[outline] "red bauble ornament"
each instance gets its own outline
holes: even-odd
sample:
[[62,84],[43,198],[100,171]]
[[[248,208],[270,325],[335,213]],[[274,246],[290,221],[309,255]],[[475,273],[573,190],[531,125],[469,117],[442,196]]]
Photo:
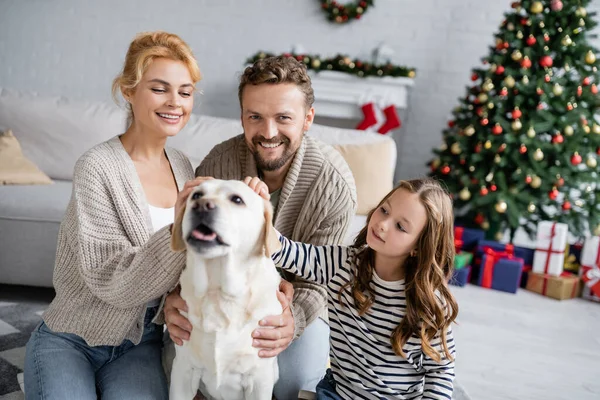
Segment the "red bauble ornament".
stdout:
[[504,73],[505,69],[504,67],[500,65],[501,66],[497,66],[495,73],[498,75],[500,75]]
[[487,118],[483,118],[481,121],[481,125],[484,126],[486,126],[489,122],[489,121]]
[[555,188],[548,193],[548,197],[552,200],[556,200],[557,196],[558,198],[559,191]]
[[539,87],[536,89],[536,93],[539,95],[541,95],[545,92],[540,88]]
[[544,36],[544,41],[547,42],[551,41],[550,40],[550,38],[548,34],[546,33],[544,33],[543,38]]
[[596,150],[596,152],[599,156],[600,154],[600,148],[599,146]]
[[526,57],[521,62],[521,67],[525,69],[527,69],[531,67],[532,63],[530,59]]
[[527,25],[529,21],[529,19],[524,17],[520,20],[521,25]]
[[453,128],[455,126],[455,122],[454,120],[450,120],[449,122],[448,120],[448,126],[449,128]]
[[546,67],[548,68],[552,66],[553,62],[552,58],[550,56],[546,55],[540,59],[539,63],[542,67]]
[[504,89],[501,89],[500,94],[499,92],[500,96],[507,96],[508,94],[508,90],[506,88],[502,88]]
[[501,134],[503,130],[501,126],[498,124],[496,124],[492,129],[492,133],[495,135],[499,135]]
[[577,165],[579,165],[582,161],[582,157],[577,153],[575,153],[571,158],[571,163],[576,166]]
[[563,5],[562,1],[558,0],[552,0],[551,5],[551,10],[554,11],[561,11],[563,7]]
[[484,111],[482,107],[478,107],[476,110],[476,112],[478,116],[482,116]]
[[536,42],[536,38],[532,35],[530,35],[526,40],[527,45],[529,46],[533,46]]
[[512,112],[512,117],[513,119],[517,119],[521,117],[522,116],[522,112],[518,109],[514,109]]
[[494,192],[497,190],[497,186],[494,184],[493,183],[490,187],[490,189],[493,193]]
[[552,143],[559,144],[563,143],[564,141],[564,137],[562,135],[558,134],[552,138]]
[[460,164],[463,165],[467,164],[466,163],[466,159],[462,158],[460,160]]
[[571,203],[569,201],[565,201],[562,206],[562,209],[565,211],[567,211],[571,209]]
[[577,96],[581,96],[583,91],[582,87],[580,86],[578,86],[577,91]]
[[519,151],[521,154],[525,154],[527,151],[527,147],[525,145],[521,145],[519,149]]
[[532,182],[532,177],[528,175],[527,175],[525,179],[525,181],[528,185],[529,184]]
[[584,86],[589,86],[591,83],[591,78],[589,77],[585,77],[582,82]]
[[442,167],[440,171],[441,171],[442,174],[446,175],[450,173],[450,167],[447,165],[446,165]]
[[556,184],[560,187],[564,185],[564,179],[562,178],[560,178],[558,179]]
[[569,103],[567,106],[567,110],[570,111],[572,111],[574,107],[573,106],[573,105]]
[[305,58],[304,57],[303,55],[298,55],[294,58],[296,58],[296,60],[301,61]]
[[590,89],[591,93],[596,94],[598,93],[598,87],[594,84],[592,84]]
[[481,214],[477,214],[474,219],[474,222],[478,225],[482,225],[485,220],[484,216]]
[[482,187],[480,190],[480,194],[483,196],[486,196],[489,192],[487,188],[486,187]]
[[477,74],[475,73],[473,73],[471,77],[471,80],[474,81],[475,81],[479,78]]
[[545,75],[544,80],[546,83],[549,83],[551,79],[549,75]]

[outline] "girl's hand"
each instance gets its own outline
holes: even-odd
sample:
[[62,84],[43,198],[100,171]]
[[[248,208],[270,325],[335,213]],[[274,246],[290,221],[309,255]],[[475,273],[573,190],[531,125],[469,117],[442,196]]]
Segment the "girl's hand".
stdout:
[[179,192],[177,200],[175,206],[175,213],[176,219],[179,214],[180,210],[184,209],[188,198],[190,194],[194,189],[196,187],[202,183],[208,180],[212,180],[212,177],[197,177],[194,179],[186,182],[183,189]]
[[254,191],[266,200],[269,200],[270,198],[269,190],[267,185],[257,177],[246,177],[243,181]]

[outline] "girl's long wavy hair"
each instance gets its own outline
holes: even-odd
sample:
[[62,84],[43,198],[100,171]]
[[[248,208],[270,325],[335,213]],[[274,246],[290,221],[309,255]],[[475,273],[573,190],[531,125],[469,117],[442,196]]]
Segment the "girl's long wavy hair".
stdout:
[[[357,271],[353,279],[341,288],[338,297],[341,303],[342,292],[349,288],[360,315],[367,313],[374,302],[375,293],[370,284],[373,275],[375,251],[366,246],[368,227],[373,214],[393,193],[401,188],[417,194],[427,213],[427,221],[417,241],[415,257],[409,256],[405,264],[406,315],[392,333],[391,344],[395,353],[405,358],[403,347],[412,335],[420,336],[422,348],[425,354],[439,363],[444,354],[447,359],[453,359],[448,347],[446,333],[452,322],[457,318],[458,306],[447,285],[453,271],[455,251],[454,247],[452,202],[448,194],[437,181],[427,178],[422,178],[401,182],[381,200],[378,206],[369,212],[366,225],[357,236],[353,246],[364,249],[358,253]],[[442,341],[443,355],[431,345],[434,338],[439,333]]]

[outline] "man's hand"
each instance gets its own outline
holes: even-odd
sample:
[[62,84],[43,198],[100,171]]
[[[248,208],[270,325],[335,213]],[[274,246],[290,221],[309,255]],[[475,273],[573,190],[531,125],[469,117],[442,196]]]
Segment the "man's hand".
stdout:
[[290,307],[294,292],[292,284],[282,279],[277,296],[282,306],[283,310],[282,315],[271,316],[265,317],[259,322],[260,328],[253,331],[253,346],[259,348],[259,357],[264,358],[275,357],[289,346],[293,338],[295,325],[292,313]]
[[189,340],[190,335],[192,328],[192,326],[188,319],[181,314],[179,310],[187,312],[187,304],[180,295],[180,288],[178,285],[177,289],[170,293],[165,300],[164,309],[165,320],[168,332],[170,337],[176,345],[182,346],[184,340]]

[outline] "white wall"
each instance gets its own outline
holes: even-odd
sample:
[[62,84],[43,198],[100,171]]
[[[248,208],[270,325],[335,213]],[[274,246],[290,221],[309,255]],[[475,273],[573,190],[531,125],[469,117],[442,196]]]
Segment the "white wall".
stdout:
[[[290,51],[292,44],[301,44],[309,52],[326,56],[341,52],[352,56],[369,57],[371,49],[383,40],[395,50],[395,62],[416,67],[418,72],[402,139],[399,157],[401,177],[409,177],[425,172],[424,161],[429,158],[431,149],[440,144],[440,133],[469,80],[470,71],[487,52],[504,12],[509,9],[511,0],[375,0],[375,6],[359,21],[341,26],[329,23],[316,0],[101,0],[1,0],[0,5],[0,86],[79,98],[110,100],[110,84],[122,64],[128,44],[138,31],[161,29],[177,33],[192,46],[205,77],[200,87],[205,94],[199,98],[197,113],[237,118],[238,110],[236,90],[238,77],[245,59],[259,50],[278,52]],[[594,0],[591,9],[600,10],[600,2]]]

